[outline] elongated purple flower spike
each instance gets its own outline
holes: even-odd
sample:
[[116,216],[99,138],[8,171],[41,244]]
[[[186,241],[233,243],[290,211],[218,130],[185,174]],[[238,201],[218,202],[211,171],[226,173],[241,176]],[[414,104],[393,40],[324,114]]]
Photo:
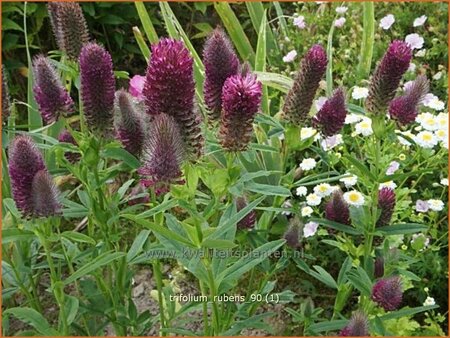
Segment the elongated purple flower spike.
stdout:
[[313,119],[313,124],[316,128],[320,130],[321,134],[325,136],[332,136],[336,134],[341,130],[344,125],[345,120],[347,113],[345,105],[345,98],[343,90],[340,88],[334,92],[332,97],[327,100],[319,111]]
[[340,332],[340,336],[350,336],[357,337],[355,336],[361,337],[369,335],[369,323],[366,315],[361,311],[357,311],[353,313],[351,318],[349,322]]
[[203,61],[205,68],[204,97],[205,102],[208,112],[209,122],[219,121],[222,108],[222,88],[227,78],[238,73],[239,67],[239,61],[234,51],[231,43],[224,31],[220,28],[216,28],[208,38],[205,43],[203,54]]
[[378,227],[382,226],[389,225],[393,214],[396,203],[396,198],[394,190],[388,187],[383,187],[378,193],[378,208],[382,211],[376,224]]
[[68,57],[74,61],[78,59],[83,45],[89,42],[89,36],[86,22],[81,8],[79,4],[75,2],[49,2],[48,7],[49,15],[52,27],[59,49],[65,52]]
[[314,45],[309,50],[300,63],[300,68],[295,78],[293,86],[288,93],[286,97],[283,109],[285,119],[292,123],[299,125],[307,120],[313,101],[315,95],[319,86],[319,83],[325,73],[327,65],[327,58],[326,53],[322,46],[318,45]]
[[248,73],[245,75],[235,75],[228,78],[223,87],[222,97],[223,107],[219,133],[219,140],[224,149],[228,151],[242,151],[246,149],[252,135],[253,128],[252,124],[255,116],[259,109],[261,101],[262,89],[262,84],[257,80],[255,75]]
[[346,201],[344,200],[343,195],[341,190],[333,192],[331,199],[326,205],[325,210],[325,218],[331,221],[337,222],[342,224],[349,225],[351,224],[349,207]]
[[38,55],[33,61],[34,85],[33,89],[36,102],[37,102],[42,117],[45,123],[48,124],[56,121],[60,115],[73,112],[74,106],[74,102],[64,87],[56,71],[55,67],[51,64],[50,60],[42,55]]
[[402,76],[408,69],[412,56],[412,49],[403,41],[396,40],[391,43],[381,61],[378,65],[372,77],[369,89],[369,94],[366,100],[366,107],[368,111],[374,114],[383,114],[386,110],[390,102],[394,97]]
[[406,125],[410,124],[415,121],[418,114],[418,107],[429,91],[429,82],[425,75],[419,75],[409,88],[407,88],[404,95],[398,97],[393,99],[390,104],[389,109],[389,113],[391,118],[397,121],[399,125]]
[[[58,137],[58,141],[61,142],[68,143],[72,144],[76,146],[78,145],[76,141],[72,135],[71,136],[70,132],[64,129],[59,135]],[[64,155],[67,160],[71,163],[73,164],[79,161],[81,157],[81,154],[76,152],[67,151]]]
[[184,142],[186,147],[186,154],[193,159],[198,158],[202,152],[203,142],[203,137],[201,134],[201,119],[194,104],[195,86],[193,75],[193,60],[188,50],[181,41],[170,39],[161,39],[158,44],[152,45],[152,55],[147,70],[145,83],[143,92],[148,114],[153,117],[162,113],[172,116],[178,125]]
[[93,131],[105,132],[112,128],[113,120],[113,112],[115,93],[115,81],[111,56],[103,47],[95,43],[88,43],[82,47],[79,61],[80,65],[81,85],[81,95],[84,109],[84,113],[88,127]]
[[117,136],[126,150],[137,157],[139,157],[141,153],[145,138],[145,122],[141,114],[133,100],[133,97],[123,89],[116,92],[116,100],[115,105],[116,109],[115,120],[115,127]]
[[144,146],[143,155],[143,166],[137,171],[144,178],[140,181],[145,187],[153,186],[157,194],[163,193],[168,191],[171,183],[181,183],[181,173],[180,166],[185,156],[182,138],[180,134],[179,129],[174,119],[170,116],[166,114],[160,114],[155,116],[150,126],[147,140]]
[[[253,228],[256,222],[256,212],[252,209],[245,217],[238,222],[237,227],[239,229],[249,229]],[[243,209],[247,206],[247,200],[243,197],[238,197],[236,200],[236,204],[237,210],[238,212]]]
[[40,171],[46,169],[42,156],[35,144],[29,136],[19,135],[14,138],[9,150],[9,172],[11,183],[13,198],[19,211],[20,211],[24,217],[29,217],[33,215],[33,203],[31,195],[32,185],[34,176]]
[[374,277],[376,278],[380,278],[384,276],[384,257],[382,256],[377,256],[374,263]]
[[4,65],[2,65],[2,113],[1,111],[2,122],[5,122],[11,114],[11,102],[9,93],[9,89],[7,77],[6,72]]
[[61,213],[61,205],[59,201],[59,193],[54,183],[52,178],[45,168],[37,172],[33,179],[32,183],[31,192],[31,197],[33,208],[33,217],[46,217],[53,216],[57,215]]
[[378,280],[375,284],[372,289],[372,300],[387,311],[392,311],[398,308],[401,304],[403,295],[401,282],[400,277],[396,276],[385,278]]

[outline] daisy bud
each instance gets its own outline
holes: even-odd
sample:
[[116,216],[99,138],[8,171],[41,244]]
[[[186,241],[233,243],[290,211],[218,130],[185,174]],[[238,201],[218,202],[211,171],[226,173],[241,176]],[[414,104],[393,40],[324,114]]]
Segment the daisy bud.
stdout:
[[9,150],[9,173],[11,181],[12,195],[18,209],[24,217],[30,217],[33,213],[33,202],[31,196],[33,180],[34,176],[40,171],[46,169],[42,156],[36,145],[29,136],[23,135],[19,135],[14,138]]
[[[239,229],[248,229],[253,228],[256,222],[256,212],[252,209],[245,217],[238,222],[237,227]],[[238,212],[243,209],[247,206],[247,202],[245,198],[243,197],[238,197],[236,200],[236,204],[237,210]]]
[[45,168],[37,172],[33,179],[32,184],[31,193],[31,197],[33,208],[33,217],[48,217],[57,215],[61,213],[61,206],[58,200],[59,198],[59,193],[54,183],[52,178]]
[[419,75],[409,88],[407,88],[404,95],[394,98],[391,102],[389,106],[389,113],[391,118],[395,120],[401,125],[407,125],[415,121],[418,114],[418,107],[421,102],[429,91],[429,82],[425,75]]
[[259,109],[262,93],[262,84],[257,80],[255,75],[248,73],[245,75],[234,75],[228,78],[225,82],[222,93],[223,110],[220,124],[219,137],[220,142],[224,149],[228,151],[242,151],[246,149],[252,135],[253,128],[252,124],[255,116]]
[[331,221],[337,222],[342,224],[349,225],[351,224],[349,207],[346,201],[344,200],[342,191],[337,189],[332,195],[331,199],[327,204],[325,208],[325,218]]
[[239,68],[239,61],[233,49],[231,42],[221,28],[216,28],[208,38],[205,43],[203,54],[203,61],[205,68],[204,97],[205,103],[208,110],[208,115],[210,122],[218,121],[220,118],[222,107],[222,88],[227,78],[232,75],[237,75]]
[[368,111],[374,114],[382,114],[387,108],[390,102],[394,97],[402,76],[408,69],[412,56],[412,49],[403,41],[396,40],[391,43],[381,61],[378,65],[372,77],[369,89],[369,94],[366,100],[366,106]]
[[293,86],[288,93],[286,97],[283,109],[285,119],[292,123],[299,125],[307,120],[316,92],[319,87],[319,83],[325,73],[327,65],[327,58],[326,53],[322,46],[318,45],[314,45],[309,50],[300,63],[300,68],[295,78]]
[[116,92],[116,100],[115,105],[116,109],[115,120],[115,127],[118,139],[120,140],[126,150],[137,157],[139,157],[141,153],[145,137],[145,124],[144,120],[133,101],[133,97],[123,89]]
[[392,311],[398,308],[402,301],[402,287],[400,277],[396,276],[385,278],[378,280],[375,284],[372,289],[372,300],[387,311]]
[[188,50],[181,41],[166,38],[160,40],[158,44],[151,45],[152,52],[146,75],[146,80],[143,92],[147,108],[147,112],[150,116],[154,116],[163,113],[173,117],[179,127],[182,138],[186,146],[186,154],[195,158],[199,157],[201,153],[203,145],[203,138],[201,134],[201,118],[194,106],[195,86],[193,74],[193,60]]
[[[77,142],[76,141],[70,133],[69,131],[65,130],[64,130],[59,134],[58,138],[59,142],[69,143],[78,146]],[[79,161],[81,157],[81,154],[74,152],[67,151],[64,155],[67,160],[71,163],[73,164]]]
[[54,122],[58,119],[59,115],[73,112],[74,106],[74,102],[64,87],[60,79],[54,66],[52,65],[50,60],[42,55],[35,57],[33,62],[34,84],[33,90],[36,101],[39,107],[39,110],[44,121],[47,124]]
[[154,186],[157,194],[169,191],[170,184],[180,182],[181,173],[180,166],[184,156],[184,151],[182,138],[178,127],[174,119],[170,116],[166,114],[160,114],[155,116],[150,126],[147,139],[143,150],[143,165],[137,172],[144,177],[141,182],[145,187]]
[[77,60],[80,54],[80,52],[84,44],[88,43],[89,37],[87,26],[82,10],[79,4],[75,2],[49,2],[48,7],[49,15],[53,31],[56,38],[59,49],[65,52],[68,57],[73,60]]
[[381,211],[379,218],[376,225],[379,227],[387,225],[390,223],[394,210],[396,202],[396,198],[394,190],[388,187],[383,187],[378,193],[378,207]]
[[381,256],[377,256],[374,263],[374,277],[376,278],[380,278],[384,276],[384,258]]
[[344,93],[342,89],[337,89],[331,98],[327,99],[319,111],[313,119],[313,124],[315,128],[319,129],[322,135],[327,136],[332,136],[336,134],[341,130],[344,125],[345,120],[347,113],[345,105],[345,100]]
[[2,110],[1,114],[3,123],[5,121],[6,121],[11,114],[11,104],[9,92],[8,82],[6,72],[4,65],[2,65]]
[[93,131],[97,131],[104,132],[108,130],[112,127],[114,101],[115,95],[115,81],[111,56],[103,47],[95,43],[88,43],[82,47],[79,60],[80,66],[81,88],[81,95],[84,109],[84,113],[88,127]]
[[359,336],[368,336],[369,334],[369,323],[366,315],[361,311],[357,311],[353,313],[351,318],[348,324],[341,330],[340,335],[341,336],[352,336],[354,337]]

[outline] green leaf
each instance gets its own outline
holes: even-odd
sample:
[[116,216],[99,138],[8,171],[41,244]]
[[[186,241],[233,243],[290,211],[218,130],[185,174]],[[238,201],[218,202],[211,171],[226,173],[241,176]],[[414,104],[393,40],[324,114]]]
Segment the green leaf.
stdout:
[[388,226],[381,227],[376,229],[377,231],[381,232],[386,235],[392,235],[411,234],[420,232],[428,230],[428,226],[422,224],[414,223],[398,223],[400,224],[396,224]]
[[[265,15],[265,10],[263,4],[260,2],[253,2],[247,1],[245,3],[256,34],[260,29],[262,20]],[[273,33],[268,23],[266,21],[266,34],[267,46],[268,50],[275,50],[278,54],[279,50],[278,45],[274,38]]]
[[221,18],[222,22],[242,59],[249,62],[253,67],[255,63],[255,54],[248,38],[245,33],[243,28],[241,25],[239,20],[231,8],[229,3],[225,2],[215,2],[214,5],[216,11]]
[[138,253],[142,250],[143,246],[147,240],[147,239],[150,234],[150,230],[142,230],[135,239],[129,250],[127,254],[127,262],[129,262],[134,258],[135,258]]
[[287,93],[293,85],[294,81],[290,78],[286,76],[280,74],[267,72],[255,72],[259,81],[263,84],[276,89],[282,92]]
[[58,336],[60,335],[57,331],[50,327],[50,326],[46,319],[39,313],[35,310],[27,307],[15,307],[6,310],[3,312],[3,316],[13,315],[14,316],[25,323],[30,325],[36,329],[41,335],[46,336]]
[[133,33],[143,56],[144,56],[146,62],[147,64],[150,58],[151,54],[150,48],[147,45],[143,38],[142,34],[138,27],[133,27]]
[[352,285],[362,293],[364,295],[370,298],[372,286],[372,282],[369,277],[365,271],[365,270],[360,267],[356,267],[358,268],[352,270],[347,273],[347,277]]
[[23,230],[15,228],[8,228],[6,229],[2,229],[2,244],[13,242],[28,240],[34,239],[35,238],[35,234],[31,231]]
[[330,321],[318,323],[313,324],[308,327],[308,331],[310,331],[316,333],[328,331],[334,331],[342,329],[348,322],[348,320],[332,320],[334,321]]
[[[265,72],[266,68],[266,49],[267,51],[266,42],[266,30],[267,22],[266,17],[266,13],[264,10],[260,24],[257,45],[254,70],[257,71]],[[268,93],[266,85],[263,85],[262,92],[262,111],[270,115]]]
[[330,228],[347,233],[353,235],[361,235],[362,233],[361,231],[352,227],[337,222],[331,221],[324,219],[312,217],[310,220]]
[[312,266],[317,270],[318,274],[316,277],[318,279],[328,286],[332,288],[337,289],[338,287],[336,282],[332,276],[325,270],[321,267],[316,265]]
[[67,295],[65,295],[65,310],[66,320],[68,325],[72,324],[75,319],[78,312],[79,306],[79,300],[75,297]]
[[64,281],[64,285],[68,285],[76,280],[81,277],[85,276],[101,267],[110,263],[126,255],[125,253],[121,252],[107,252],[95,258],[94,260],[90,261],[76,271]]
[[72,231],[66,231],[62,233],[61,236],[72,241],[84,243],[88,243],[94,245],[96,244],[96,241],[92,238],[84,234],[78,232]]
[[252,191],[253,192],[271,196],[284,196],[288,197],[292,195],[291,194],[290,190],[284,187],[280,186],[276,186],[265,184],[261,184],[253,182],[250,182],[245,186],[248,191]]
[[169,199],[171,200],[166,200],[160,204],[140,214],[134,216],[139,219],[149,218],[159,213],[164,212],[174,207],[178,204],[177,200],[173,199]]
[[102,153],[102,157],[107,158],[111,158],[122,161],[127,164],[130,168],[134,169],[138,169],[141,165],[140,161],[135,157],[124,149],[122,148],[106,148]]
[[358,78],[361,79],[365,79],[369,77],[372,59],[374,42],[375,27],[374,2],[362,2],[363,12],[363,32],[362,41],[359,59],[359,63],[357,68]]
[[17,30],[23,32],[23,31],[22,27],[12,20],[8,18],[4,17],[2,21],[2,30],[4,31],[13,30]]
[[202,243],[202,247],[206,248],[217,249],[230,249],[236,247],[237,243],[236,245],[233,241],[228,240],[216,239],[205,239]]
[[439,308],[439,306],[437,305],[427,305],[429,306],[424,306],[412,308],[404,308],[400,310],[391,312],[384,315],[379,318],[384,321],[387,320],[395,319],[404,317],[408,317],[418,313],[423,312],[434,309]]
[[144,31],[149,42],[153,44],[158,42],[159,40],[158,36],[150,18],[143,2],[139,1],[136,1],[135,4],[137,12],[144,29]]
[[248,255],[243,257],[222,272],[217,278],[217,284],[226,284],[241,277],[245,273],[266,259],[274,252],[285,243],[285,239],[280,239],[272,242],[266,243],[252,251]]
[[375,182],[378,180],[377,179],[369,169],[359,160],[350,155],[345,155],[344,157],[354,166],[359,170],[361,176],[366,177],[371,179],[371,181]]
[[333,48],[332,44],[334,31],[335,26],[332,24],[328,35],[326,52],[327,54],[327,59],[330,61],[327,63],[326,74],[326,78],[327,90],[326,92],[329,97],[332,95],[333,87],[332,67],[333,63],[332,61],[333,59]]

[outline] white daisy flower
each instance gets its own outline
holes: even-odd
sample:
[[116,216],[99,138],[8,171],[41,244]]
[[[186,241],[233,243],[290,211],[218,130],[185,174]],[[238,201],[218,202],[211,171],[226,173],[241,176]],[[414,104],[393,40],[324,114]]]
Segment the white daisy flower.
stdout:
[[308,158],[306,159],[302,159],[304,160],[300,163],[300,167],[301,169],[306,171],[314,169],[317,164],[317,162],[312,158]]
[[313,213],[313,209],[309,206],[306,206],[301,209],[301,215],[304,217],[308,217]]
[[420,49],[423,47],[424,41],[423,37],[416,33],[411,33],[413,34],[410,34],[405,37],[405,41],[411,48],[412,49]]
[[298,186],[300,187],[297,187],[296,191],[296,195],[300,197],[303,196],[305,196],[307,193],[307,188],[303,186]]
[[427,19],[427,16],[423,15],[415,19],[413,23],[413,27],[418,27],[423,25]]
[[442,101],[436,96],[432,94],[427,94],[423,102],[424,105],[437,111],[440,111],[445,109],[445,103]]
[[319,224],[315,222],[309,222],[305,224],[303,230],[303,237],[306,238],[313,236],[317,232],[318,226]]
[[418,51],[415,53],[416,58],[417,57],[424,57],[426,54],[426,49],[422,49]]
[[359,192],[355,190],[351,191],[344,193],[343,197],[346,202],[350,205],[358,207],[363,205],[364,203],[364,196]]
[[395,20],[395,19],[394,15],[390,14],[388,14],[380,20],[380,22],[379,27],[385,30],[387,30],[394,24]]
[[410,63],[409,67],[408,68],[408,72],[414,72],[416,69],[416,65],[414,63]]
[[355,86],[352,92],[352,98],[356,100],[365,98],[368,96],[369,92],[368,88]]
[[356,123],[362,120],[364,117],[360,115],[351,113],[349,114],[347,114],[345,120],[345,124],[351,124]]
[[314,193],[310,193],[306,198],[306,201],[309,206],[316,206],[320,205],[321,201],[321,197]]
[[385,187],[386,187],[393,190],[397,187],[396,183],[391,180],[391,181],[384,182],[379,185],[379,190],[380,190]]
[[339,181],[344,183],[345,187],[348,188],[353,186],[357,183],[358,179],[358,177],[354,175],[350,175],[352,176],[341,178]]
[[435,73],[432,78],[432,79],[437,81],[441,79],[443,75],[444,74],[440,71],[436,73]]
[[433,297],[429,297],[429,295],[424,302],[423,305],[424,306],[431,306],[436,304],[435,299]]
[[316,141],[319,137],[320,139],[320,134],[318,133],[316,129],[309,127],[303,127],[305,128],[301,128],[300,135],[300,139],[303,140],[307,139],[313,136]]
[[314,193],[320,197],[326,197],[330,195],[333,191],[333,190],[330,184],[326,183],[322,183],[314,187]]
[[448,178],[442,178],[440,182],[441,185],[448,186]]
[[360,134],[364,136],[369,136],[373,134],[372,125],[372,121],[370,118],[364,117],[361,122],[357,123],[355,126],[355,131],[358,136]]
[[437,123],[439,127],[439,129],[443,129],[447,130],[448,128],[448,114],[446,113],[439,113],[435,118]]
[[447,142],[448,140],[448,130],[440,129],[435,131],[435,135],[439,141],[443,142]]
[[[399,131],[396,130],[396,133],[403,135],[413,140],[414,140],[415,136],[411,131],[407,131],[403,132]],[[399,143],[403,145],[408,147],[411,146],[411,142],[410,142],[406,139],[400,136],[398,136],[398,139]]]
[[348,8],[349,7],[344,6],[340,6],[336,8],[335,11],[339,14],[345,14],[347,12]]
[[430,209],[434,211],[439,211],[443,210],[444,206],[444,202],[440,200],[436,199],[430,199],[427,201]]
[[438,141],[436,137],[432,132],[428,131],[423,131],[419,133],[414,137],[414,141],[420,146],[424,148],[432,148],[437,145]]

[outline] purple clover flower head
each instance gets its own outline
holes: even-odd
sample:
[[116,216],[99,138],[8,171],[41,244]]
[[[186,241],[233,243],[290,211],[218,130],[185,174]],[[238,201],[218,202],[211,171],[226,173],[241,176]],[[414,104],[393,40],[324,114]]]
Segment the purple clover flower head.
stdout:
[[419,112],[418,109],[419,105],[423,100],[427,94],[429,90],[429,82],[425,75],[419,75],[415,81],[406,90],[404,95],[398,97],[393,99],[390,103],[389,108],[389,113],[390,117],[398,122],[398,124],[403,126],[408,125],[414,122]]
[[340,88],[334,92],[332,97],[327,100],[319,111],[313,119],[313,124],[316,128],[320,130],[321,134],[328,137],[337,134],[341,130],[344,125],[345,120],[347,113],[345,105],[345,98],[343,90]]
[[88,43],[89,39],[89,35],[86,22],[81,8],[79,4],[75,2],[48,2],[48,10],[51,24],[59,49],[65,52],[68,57],[74,61],[78,59],[81,50],[84,44]]
[[421,200],[417,200],[416,203],[415,207],[417,212],[425,213],[426,211],[427,213],[430,208],[429,203],[427,201]]
[[73,112],[74,106],[74,102],[64,87],[55,69],[50,60],[42,55],[38,55],[33,62],[34,84],[33,88],[35,99],[39,107],[39,110],[44,121],[47,124],[54,122],[58,119],[59,115]]
[[380,278],[384,276],[384,260],[383,256],[377,256],[374,263],[374,277],[376,278]]
[[115,121],[115,126],[117,137],[121,142],[126,150],[138,158],[142,150],[145,138],[145,123],[144,119],[136,105],[131,94],[122,89],[116,92],[116,100],[115,104],[116,108]]
[[46,169],[42,155],[35,144],[29,136],[23,135],[19,135],[14,138],[9,150],[9,173],[11,181],[12,192],[13,198],[19,211],[21,212],[23,217],[29,217],[33,215],[33,202],[31,193],[34,176],[40,171]]
[[391,276],[393,277],[384,278],[377,281],[374,285],[372,289],[372,300],[374,301],[385,310],[390,311],[396,310],[401,304],[403,295],[401,281],[399,276]]
[[181,174],[180,166],[185,156],[183,141],[178,126],[173,117],[166,114],[161,114],[154,117],[149,129],[147,141],[144,146],[143,155],[143,166],[137,171],[142,177],[141,183],[146,187],[153,186],[157,195],[168,191],[171,184],[181,183]]
[[301,234],[300,233],[300,228],[299,224],[293,223],[292,223],[284,234],[283,237],[286,241],[286,245],[287,245],[292,248],[295,249],[299,248],[301,246],[300,239]]
[[394,190],[388,187],[383,187],[378,193],[378,207],[381,211],[379,218],[376,225],[379,227],[387,225],[390,223],[394,210],[396,203],[396,198]]
[[301,61],[299,70],[294,81],[293,87],[291,88],[286,97],[283,109],[285,119],[292,123],[299,125],[307,120],[315,95],[319,86],[319,83],[325,73],[327,65],[327,57],[324,48],[320,45],[314,45],[309,50]]
[[101,46],[95,43],[89,43],[84,45],[81,51],[79,61],[80,65],[81,87],[81,93],[84,109],[84,113],[88,127],[93,131],[97,131],[104,133],[112,129],[114,100],[115,96],[115,80],[113,71],[113,67],[111,55]]
[[6,70],[3,64],[2,66],[2,110],[1,114],[2,118],[2,122],[5,122],[11,114],[11,102],[9,93],[8,78],[7,80]]
[[216,28],[208,38],[205,43],[203,54],[203,61],[205,68],[204,97],[205,103],[208,110],[209,122],[219,121],[222,109],[222,88],[227,78],[238,73],[239,69],[239,61],[229,39],[221,28]]
[[223,110],[220,124],[219,135],[219,139],[222,146],[225,150],[234,152],[237,151],[242,151],[246,149],[251,138],[253,129],[252,125],[254,118],[260,107],[262,92],[262,86],[261,82],[257,81],[256,76],[248,72],[246,75],[234,75],[228,78],[225,82],[222,93]]
[[151,117],[163,113],[173,117],[178,126],[186,148],[186,154],[193,159],[198,158],[201,154],[203,146],[203,137],[201,133],[201,118],[194,104],[195,88],[193,73],[193,60],[188,50],[182,41],[164,38],[160,40],[158,44],[151,45],[152,53],[147,70],[145,83],[143,93],[147,108],[147,112]]
[[349,322],[340,332],[340,336],[350,336],[357,337],[369,336],[369,323],[366,315],[361,311],[357,311],[353,313],[351,318]]
[[[237,227],[239,229],[250,229],[254,227],[256,222],[256,214],[255,210],[251,210],[245,217],[238,222]],[[238,197],[236,200],[236,204],[237,210],[238,212],[243,209],[247,206],[247,201],[245,197]]]
[[32,181],[31,193],[31,197],[33,208],[33,217],[48,217],[57,215],[61,213],[61,205],[59,201],[59,192],[56,187],[54,183],[52,178],[45,168],[37,172]]
[[343,194],[341,190],[336,190],[332,195],[330,201],[326,204],[325,211],[325,218],[331,221],[337,222],[342,224],[349,225],[351,224],[349,206],[343,197]]
[[374,114],[383,114],[387,109],[389,104],[394,97],[402,76],[408,69],[412,56],[412,49],[403,41],[396,40],[391,43],[381,61],[378,65],[372,77],[369,89],[369,94],[366,100],[366,107],[368,111]]
[[[61,142],[73,144],[73,145],[78,146],[77,142],[76,141],[69,131],[65,130],[64,130],[59,134],[58,139],[58,141]],[[67,151],[64,155],[67,160],[71,163],[73,164],[79,161],[81,157],[81,154],[75,152]]]

